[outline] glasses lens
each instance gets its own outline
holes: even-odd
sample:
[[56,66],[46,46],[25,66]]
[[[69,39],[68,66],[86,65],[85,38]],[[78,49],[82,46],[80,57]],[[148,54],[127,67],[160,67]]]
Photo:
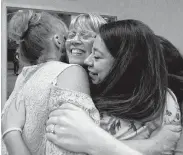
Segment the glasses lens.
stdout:
[[75,37],[76,36],[76,32],[72,31],[71,30],[68,34],[68,37],[67,38],[71,39]]
[[87,40],[95,37],[97,35],[93,32],[87,31],[81,31],[77,33],[73,31],[70,31],[68,34],[67,39],[73,39],[77,34],[79,38],[83,40]]

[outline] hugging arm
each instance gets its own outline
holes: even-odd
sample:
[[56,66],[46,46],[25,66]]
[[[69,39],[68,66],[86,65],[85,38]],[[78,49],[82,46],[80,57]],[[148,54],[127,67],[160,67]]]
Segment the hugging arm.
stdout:
[[166,125],[162,127],[157,134],[153,136],[148,139],[140,140],[129,140],[123,141],[121,142],[137,150],[146,155],[154,155],[173,154],[174,151],[176,147],[177,142],[180,137],[181,126],[167,125]]
[[[149,139],[139,140],[126,140],[120,141],[114,138],[110,135],[104,131],[99,132],[97,132],[101,134],[99,135],[96,134],[94,141],[95,139],[95,143],[93,143],[93,152],[96,152],[92,154],[95,155],[99,155],[97,154],[103,155],[107,155],[107,153],[111,153],[114,155],[120,155],[124,154],[125,145],[128,146],[126,149],[130,148],[138,151],[144,155],[154,155],[173,154],[175,147],[180,135],[177,131],[171,131],[174,130],[174,126],[173,129],[172,127],[167,125],[167,126],[162,127],[159,132],[154,136]],[[178,127],[179,129],[180,132],[180,127]],[[101,148],[103,148],[102,150],[101,152]],[[101,153],[96,153],[99,152]]]
[[[53,112],[53,113],[48,121],[48,125],[53,123],[58,125],[59,124],[63,125],[64,118],[63,120],[61,116],[59,120],[60,121],[52,119],[53,115],[58,117],[62,114],[67,115],[68,119],[64,122],[65,126],[65,132],[63,129],[61,133],[57,133],[57,137],[49,136],[48,135],[48,139],[57,144],[58,146],[63,147],[68,150],[77,151],[82,151],[89,154],[94,155],[106,155],[110,154],[117,155],[129,154],[137,155],[141,153],[145,155],[153,155],[168,154],[172,154],[172,152],[175,148],[175,145],[180,135],[180,129],[181,129],[179,125],[165,125],[154,135],[148,139],[140,140],[126,140],[120,141],[116,139],[111,135],[92,122],[90,118],[86,114],[83,110],[77,107],[70,106],[65,104],[65,108],[64,106],[58,111]],[[69,138],[71,139],[66,139],[59,143],[65,136],[72,133],[73,136]],[[78,143],[82,144],[84,145],[78,145]],[[82,132],[82,137],[81,135]]]
[[[58,112],[55,111],[53,115],[59,116],[61,114],[67,115],[69,119],[65,122],[66,126],[65,131],[58,133],[57,137],[48,136],[48,139],[55,143],[59,146],[69,150],[76,151],[83,151],[86,153],[93,155],[106,155],[111,154],[116,155],[131,154],[135,155],[136,154],[153,155],[168,154],[172,154],[172,152],[175,148],[175,145],[179,137],[180,133],[180,125],[166,125],[161,128],[157,133],[148,139],[140,140],[126,140],[120,141],[116,139],[111,135],[92,122],[89,118],[84,111],[77,107],[73,107],[69,106],[65,107]],[[59,143],[60,137],[65,137],[65,135],[70,134],[72,130],[72,137],[68,141],[66,138],[67,143]],[[60,123],[56,120],[52,120],[52,115],[47,123],[62,124],[62,117],[60,117]],[[83,148],[83,145],[76,145],[79,143],[84,144]],[[78,143],[73,143],[74,141],[78,142]],[[67,109],[67,111],[63,110]],[[85,122],[84,124],[83,126],[83,122]],[[82,132],[82,137],[81,135]]]
[[[106,155],[111,154],[116,155],[139,154],[141,153],[145,155],[153,155],[168,154],[172,154],[175,149],[178,140],[180,136],[181,129],[180,120],[176,119],[176,115],[170,119],[164,115],[164,122],[167,118],[170,120],[163,123],[162,127],[152,133],[150,139],[136,140],[123,140],[121,141],[116,139],[111,135],[92,122],[83,110],[77,107],[73,107],[73,105],[68,106],[66,105],[62,108],[50,114],[50,118],[48,121],[48,125],[53,123],[54,124],[61,125],[64,120],[60,116],[61,114],[67,115],[69,119],[65,122],[65,126],[66,126],[65,130],[57,134],[58,137],[48,137],[48,139],[55,143],[59,146],[69,150],[76,151],[83,151],[86,153],[93,155]],[[71,132],[73,136],[67,141],[67,145],[62,143],[58,143],[59,137],[63,137]],[[171,103],[172,105],[176,105],[176,102],[170,96],[167,102]],[[51,119],[53,115],[58,117],[60,119],[58,120]],[[84,144],[84,146],[73,143],[75,141],[81,144]],[[80,137],[82,132],[82,138]],[[176,114],[179,110],[178,111],[173,114]],[[83,126],[83,122],[85,122],[84,124]],[[136,152],[139,151],[140,153]]]

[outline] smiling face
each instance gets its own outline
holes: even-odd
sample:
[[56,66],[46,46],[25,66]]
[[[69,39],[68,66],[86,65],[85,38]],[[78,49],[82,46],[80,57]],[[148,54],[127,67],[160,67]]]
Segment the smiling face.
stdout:
[[98,84],[102,82],[104,82],[103,81],[109,73],[113,64],[115,60],[113,56],[112,56],[102,40],[99,35],[98,35],[95,40],[93,45],[92,52],[89,57],[85,60],[85,63],[88,67],[89,75],[91,79],[93,84]]
[[68,59],[70,64],[77,64],[84,65],[84,61],[91,53],[94,40],[96,35],[95,32],[94,32],[90,30],[72,29],[71,29],[68,34],[68,36],[66,42],[66,50]]

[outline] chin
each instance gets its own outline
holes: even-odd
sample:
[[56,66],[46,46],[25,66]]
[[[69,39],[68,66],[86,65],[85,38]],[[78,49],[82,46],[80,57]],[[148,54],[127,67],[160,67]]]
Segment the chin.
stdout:
[[96,85],[99,84],[97,81],[93,80],[92,79],[92,84]]

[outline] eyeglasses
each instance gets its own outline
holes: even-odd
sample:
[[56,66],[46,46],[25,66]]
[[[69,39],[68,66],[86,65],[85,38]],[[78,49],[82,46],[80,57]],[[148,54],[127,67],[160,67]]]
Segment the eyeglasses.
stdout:
[[95,33],[91,31],[82,31],[78,32],[74,31],[69,31],[67,38],[68,39],[72,39],[76,36],[77,36],[82,40],[87,40],[91,38],[95,38],[96,37],[96,33]]

